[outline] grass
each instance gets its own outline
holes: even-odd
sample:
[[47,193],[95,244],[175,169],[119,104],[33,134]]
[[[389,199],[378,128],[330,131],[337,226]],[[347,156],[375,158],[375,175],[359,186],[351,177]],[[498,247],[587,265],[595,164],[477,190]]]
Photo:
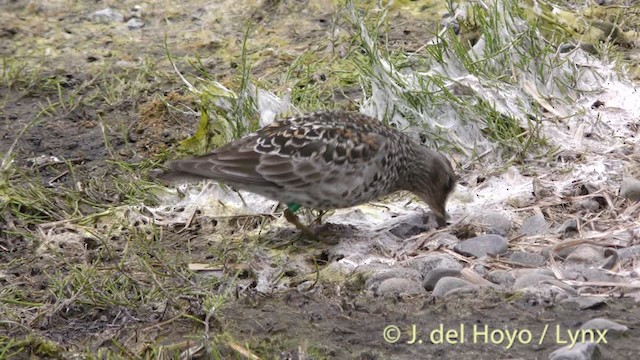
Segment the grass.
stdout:
[[[555,51],[555,44],[567,40],[568,32],[544,19],[531,21],[513,1],[506,0],[504,8],[470,5],[467,17],[458,19],[463,36],[456,36],[454,28],[438,29],[433,41],[412,54],[390,46],[386,38],[391,26],[387,10],[365,12],[350,5],[342,7],[331,16],[331,29],[349,29],[337,35],[335,30],[323,42],[310,49],[298,51],[287,65],[259,78],[254,74],[265,46],[250,24],[245,27],[240,53],[233,54],[237,67],[232,75],[211,73],[201,57],[167,58],[173,65],[186,71],[179,86],[173,68],[159,66],[156,58],[144,57],[133,68],[118,68],[109,60],[87,70],[88,78],[75,85],[62,75],[48,73],[38,63],[41,56],[32,56],[29,61],[3,56],[0,82],[5,106],[17,98],[43,97],[28,126],[66,118],[72,113],[94,109],[101,126],[103,143],[108,155],[99,165],[108,170],[101,173],[68,160],[60,164],[28,167],[22,163],[13,163],[15,146],[5,152],[0,173],[0,234],[18,246],[14,253],[4,252],[0,273],[0,358],[27,357],[147,358],[184,356],[189,351],[201,351],[213,358],[227,358],[252,348],[261,355],[286,348],[282,339],[266,344],[244,344],[221,329],[212,329],[220,311],[251,289],[251,275],[239,265],[251,263],[274,266],[274,283],[289,281],[284,274],[291,266],[289,249],[262,251],[257,230],[236,229],[240,223],[218,218],[214,231],[181,232],[171,226],[154,223],[147,207],[156,204],[164,189],[147,179],[150,172],[177,152],[202,153],[259,128],[260,102],[269,96],[277,112],[287,113],[337,108],[379,110],[378,117],[418,136],[427,144],[456,153],[476,165],[480,154],[493,150],[501,164],[509,162],[521,163],[533,154],[547,151],[541,120],[547,118],[541,98],[568,103],[576,99],[582,78],[591,74],[588,69],[579,69]],[[194,136],[182,142],[180,147],[166,149],[135,161],[121,160],[114,131],[127,141],[128,122],[109,124],[109,113],[128,103],[136,104],[155,96],[161,97],[165,112],[201,117]],[[172,106],[159,92],[167,86],[181,87],[199,101],[195,108]],[[192,263],[207,263],[218,270],[208,273],[188,270]],[[73,345],[50,339],[73,336]],[[523,90],[522,83],[531,84],[532,93]],[[470,51],[481,40],[485,47]],[[63,181],[55,178],[68,171]],[[269,221],[260,219],[259,229]]]

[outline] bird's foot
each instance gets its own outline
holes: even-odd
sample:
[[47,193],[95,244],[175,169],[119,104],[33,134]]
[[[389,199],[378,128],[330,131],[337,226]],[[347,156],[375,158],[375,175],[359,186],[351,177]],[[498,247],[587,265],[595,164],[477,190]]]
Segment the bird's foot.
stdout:
[[332,239],[328,239],[322,236],[317,232],[315,232],[301,222],[297,216],[293,212],[285,208],[284,215],[287,221],[291,223],[302,232],[303,235],[313,240],[329,244],[333,244],[338,243]]

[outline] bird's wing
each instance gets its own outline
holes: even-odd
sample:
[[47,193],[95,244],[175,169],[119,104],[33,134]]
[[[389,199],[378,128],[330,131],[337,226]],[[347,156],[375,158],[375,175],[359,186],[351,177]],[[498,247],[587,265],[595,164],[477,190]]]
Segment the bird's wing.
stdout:
[[259,187],[286,188],[299,188],[322,182],[328,177],[338,177],[345,172],[352,174],[366,171],[385,144],[387,139],[374,129],[365,129],[329,123],[303,122],[296,119],[286,119],[277,121],[253,134],[224,146],[207,155],[186,159],[169,161],[165,165],[170,171],[159,177],[172,181],[167,177],[191,177],[210,178],[240,187],[254,188]]

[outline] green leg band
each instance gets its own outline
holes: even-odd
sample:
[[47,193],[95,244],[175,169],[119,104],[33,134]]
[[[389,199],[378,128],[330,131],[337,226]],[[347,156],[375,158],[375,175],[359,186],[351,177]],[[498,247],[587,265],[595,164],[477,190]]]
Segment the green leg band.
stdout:
[[294,203],[288,203],[287,206],[288,210],[294,213],[300,209],[301,207],[301,205]]

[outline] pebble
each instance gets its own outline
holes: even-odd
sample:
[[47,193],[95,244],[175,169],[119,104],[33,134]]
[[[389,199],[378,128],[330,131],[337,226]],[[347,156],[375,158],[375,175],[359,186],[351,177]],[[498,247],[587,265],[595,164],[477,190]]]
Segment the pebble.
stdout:
[[622,181],[621,186],[619,192],[619,196],[630,200],[635,201],[640,200],[640,180],[633,178],[627,178]]
[[598,212],[601,206],[599,202],[592,198],[587,198],[589,199],[581,199],[583,200],[576,201],[574,205],[576,209],[581,210],[586,210],[589,212]]
[[599,307],[602,305],[606,305],[606,302],[604,298],[595,296],[576,296],[578,297],[573,297],[562,300],[561,302],[564,306],[573,308],[581,310],[592,309]]
[[535,272],[525,274],[521,276],[516,279],[513,285],[514,289],[521,289],[538,285],[539,284],[544,281],[550,282],[552,281],[556,281],[556,278],[551,276]]
[[455,251],[461,254],[469,256],[474,256],[479,258],[487,255],[488,254],[495,255],[503,253],[507,250],[508,242],[506,238],[502,236],[494,234],[489,234],[487,235],[482,235],[462,241],[458,245],[454,247]]
[[394,268],[392,269],[387,269],[377,272],[373,273],[370,277],[366,279],[365,284],[365,288],[370,289],[375,287],[385,280],[392,278],[403,278],[418,282],[422,282],[422,277],[421,273],[414,269],[410,268]]
[[550,226],[544,217],[540,215],[534,215],[524,220],[519,230],[519,234],[525,236],[530,236],[547,234],[549,232]]
[[581,326],[580,329],[585,329],[602,330],[604,329],[616,332],[625,332],[630,329],[626,326],[610,320],[603,318],[595,318],[588,321]]
[[423,212],[414,212],[405,215],[401,215],[386,221],[379,226],[382,228],[386,228],[391,233],[401,239],[405,239],[433,229],[429,224],[429,219]]
[[584,269],[581,273],[584,278],[588,281],[601,282],[620,282],[621,278],[610,273],[611,272],[604,271],[598,268],[592,268],[588,269]]
[[594,267],[599,265],[605,261],[604,252],[604,248],[587,244],[581,245],[574,250],[568,255],[563,263],[564,268],[571,269],[584,269],[590,267]]
[[453,249],[459,242],[458,238],[453,235],[449,233],[437,233],[420,248],[424,248],[428,250],[436,250],[442,248]]
[[567,233],[576,232],[577,232],[578,228],[578,220],[576,219],[569,219],[555,229],[554,233],[563,235],[567,235]]
[[512,227],[512,221],[500,212],[494,211],[487,211],[476,217],[471,220],[471,222],[479,224],[482,229],[488,234],[495,234],[503,236],[507,236],[510,231]]
[[432,294],[436,297],[443,297],[452,290],[464,287],[475,287],[477,286],[465,280],[459,278],[453,277],[443,277],[438,281],[433,290]]
[[429,291],[433,290],[440,279],[444,277],[458,277],[460,274],[460,270],[455,269],[439,268],[435,268],[426,275],[423,284],[424,288]]
[[572,345],[568,345],[556,350],[549,355],[549,360],[594,360],[600,358],[600,352],[599,347],[596,343],[590,342],[583,343],[582,342]]
[[127,21],[127,27],[131,30],[143,28],[145,25],[145,23],[140,19],[136,17],[133,17]]
[[540,267],[545,263],[546,259],[542,256],[538,254],[523,252],[515,251],[509,255],[509,261],[516,263],[533,267]]
[[463,267],[459,262],[449,255],[444,253],[431,253],[424,256],[416,257],[411,259],[406,262],[407,266],[416,270],[422,274],[425,278],[434,268],[441,268],[461,270]]
[[[572,245],[565,247],[561,247],[563,243],[562,242],[558,245],[561,249],[555,252],[554,253],[556,257],[557,258],[566,259],[567,256],[576,249],[579,245]],[[543,256],[547,257],[547,258],[551,256],[551,251],[552,247],[545,247],[541,252]],[[570,242],[576,240],[574,239],[567,239],[566,242]]]
[[110,8],[106,8],[95,12],[91,15],[91,19],[96,22],[108,23],[111,22],[124,22],[124,16],[118,11],[114,9]]
[[619,257],[620,260],[635,259],[640,259],[640,245],[636,245],[625,248],[619,249],[617,250]]
[[510,286],[514,284],[515,278],[512,272],[507,270],[495,270],[488,273],[486,277],[487,280],[499,285]]
[[377,295],[393,294],[404,295],[417,295],[426,294],[426,291],[420,283],[404,278],[391,278],[385,280],[381,282],[376,291]]

